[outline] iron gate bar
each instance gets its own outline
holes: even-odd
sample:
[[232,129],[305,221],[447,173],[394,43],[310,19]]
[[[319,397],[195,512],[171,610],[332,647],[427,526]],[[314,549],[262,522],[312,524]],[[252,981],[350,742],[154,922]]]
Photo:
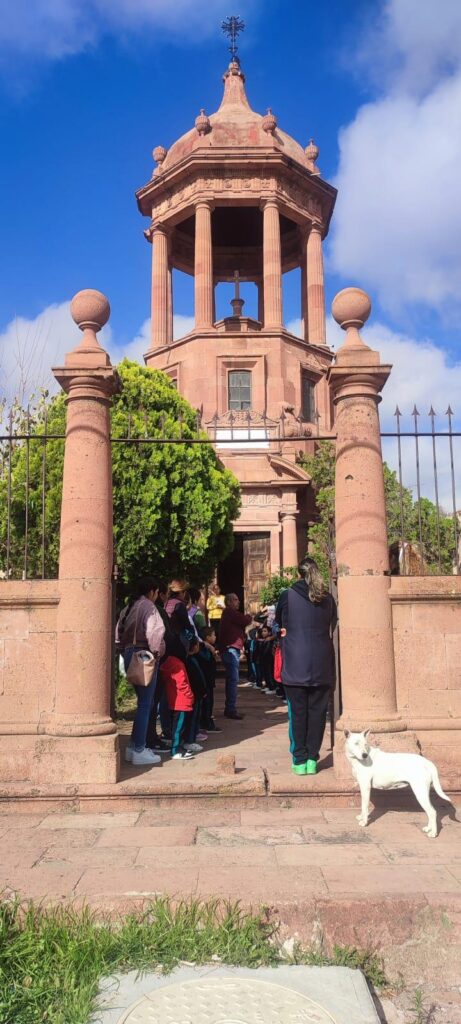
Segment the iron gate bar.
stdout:
[[438,490],[438,480],[437,467],[436,448],[434,422],[435,418],[435,412],[431,404],[429,415],[431,420],[432,434],[433,465],[434,475],[435,500],[436,510],[437,541],[438,549],[438,567],[441,572],[441,554],[440,531],[439,497]]
[[449,431],[448,431],[450,455],[451,471],[452,495],[453,511],[454,536],[455,544],[455,552],[458,552],[459,535],[458,530],[458,517],[456,499],[456,490],[454,465],[453,444],[452,440],[453,436],[458,436],[458,434],[452,432],[452,418],[453,412],[449,404],[446,415],[448,416]]
[[420,475],[419,450],[419,440],[417,419],[420,415],[415,404],[411,415],[414,417],[414,429],[415,447],[416,463],[417,485],[418,516],[419,532],[419,538],[421,549],[423,548],[422,535],[421,506]]
[[[26,469],[25,492],[25,536],[24,559],[24,579],[27,579],[28,565],[28,538],[29,516],[29,498],[30,476],[30,437],[28,436],[26,440]],[[30,409],[28,404],[27,409],[27,416],[26,421],[28,433],[30,435]]]
[[398,406],[396,406],[395,414],[397,422],[398,459],[399,488],[400,508],[401,532],[401,541],[402,551],[404,550],[405,532],[404,510],[403,501],[402,465],[401,441],[400,422],[401,414]]

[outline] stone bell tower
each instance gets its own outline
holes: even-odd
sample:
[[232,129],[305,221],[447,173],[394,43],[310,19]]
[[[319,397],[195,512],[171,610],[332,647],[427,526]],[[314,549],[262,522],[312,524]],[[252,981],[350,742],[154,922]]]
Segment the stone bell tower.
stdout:
[[[150,348],[145,355],[146,365],[166,371],[187,401],[199,408],[224,463],[236,474],[242,485],[242,513],[235,525],[235,554],[220,569],[221,586],[226,589],[240,577],[247,607],[257,600],[259,584],[268,571],[295,564],[306,548],[307,523],[314,504],[308,476],[295,461],[298,450],[312,450],[314,435],[328,433],[333,423],[326,373],[333,357],[326,343],[322,242],[327,234],[337,191],[323,179],[317,166],[318,150],[312,140],[305,149],[282,130],[270,108],[264,116],[252,111],[245,92],[245,78],[234,48],[230,64],[224,74],[224,94],[220,108],[209,116],[202,109],[190,130],[167,149],[159,145],[152,151],[157,165],[149,182],[137,192],[138,209],[152,221],[144,234],[152,245],[152,324]],[[177,340],[173,334],[173,272],[176,268],[194,277],[195,325],[191,332]],[[300,337],[288,332],[283,319],[282,274],[300,267],[300,309],[302,328]],[[236,291],[229,316],[216,320],[215,291],[221,282],[236,282]],[[258,289],[257,318],[245,316],[239,282],[253,282]]]

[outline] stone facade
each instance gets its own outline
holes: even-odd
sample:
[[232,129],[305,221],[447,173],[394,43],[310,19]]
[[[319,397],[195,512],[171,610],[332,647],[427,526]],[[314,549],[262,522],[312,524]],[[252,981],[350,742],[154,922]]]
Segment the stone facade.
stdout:
[[[308,475],[295,464],[297,451],[312,448],[309,436],[328,433],[332,426],[332,407],[325,375],[333,356],[326,344],[322,241],[328,230],[336,193],[321,177],[315,162],[319,152],[312,143],[305,149],[278,128],[274,114],[259,115],[250,109],[245,91],[244,76],[237,62],[232,62],[224,76],[224,95],[220,109],[208,118],[202,111],[192,129],[167,150],[158,146],[153,153],[158,165],[150,181],[137,194],[140,212],[152,220],[145,233],[152,246],[152,336],[145,363],[166,372],[193,406],[200,407],[204,422],[212,426],[220,455],[242,483],[243,509],[234,531],[250,537],[256,533],[266,535],[271,569],[295,564],[306,547],[308,518],[314,510]],[[195,277],[195,327],[188,335],[173,342],[172,268],[179,269]],[[246,317],[237,291],[231,316],[218,321],[215,314],[215,288],[220,282],[233,280],[238,271],[238,281],[253,281],[258,287],[258,319]],[[282,273],[301,267],[300,307],[303,315],[303,338],[292,335],[283,324]],[[229,422],[231,375],[243,371],[252,391],[243,422]],[[263,418],[277,424],[282,415],[288,434],[301,437],[300,443],[274,443],[275,430],[264,429]],[[233,425],[241,430],[229,434]],[[312,398],[306,403],[306,388]]]

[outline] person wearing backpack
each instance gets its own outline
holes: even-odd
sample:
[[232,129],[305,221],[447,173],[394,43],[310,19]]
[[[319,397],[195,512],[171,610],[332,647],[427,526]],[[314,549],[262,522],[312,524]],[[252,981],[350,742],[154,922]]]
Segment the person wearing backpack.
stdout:
[[288,704],[290,745],[293,772],[298,775],[313,775],[317,773],[317,763],[324,733],[331,690],[335,683],[335,658],[332,638],[337,621],[336,603],[326,588],[315,560],[307,555],[299,565],[299,580],[281,593],[276,610],[276,621],[280,628],[282,660],[281,678]]

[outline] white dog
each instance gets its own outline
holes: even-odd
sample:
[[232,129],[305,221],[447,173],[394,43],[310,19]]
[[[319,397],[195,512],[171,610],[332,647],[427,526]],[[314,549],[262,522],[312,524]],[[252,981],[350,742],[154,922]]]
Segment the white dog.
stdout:
[[369,730],[358,733],[345,730],[345,750],[354,777],[359,785],[361,796],[361,813],[356,818],[362,827],[368,825],[370,792],[372,788],[386,790],[410,786],[417,800],[428,816],[428,824],[422,829],[430,838],[437,837],[437,815],[430,799],[430,790],[431,784],[439,796],[450,803],[450,799],[442,790],[436,766],[429,760],[415,753],[387,753],[376,747],[371,746],[368,742]]

